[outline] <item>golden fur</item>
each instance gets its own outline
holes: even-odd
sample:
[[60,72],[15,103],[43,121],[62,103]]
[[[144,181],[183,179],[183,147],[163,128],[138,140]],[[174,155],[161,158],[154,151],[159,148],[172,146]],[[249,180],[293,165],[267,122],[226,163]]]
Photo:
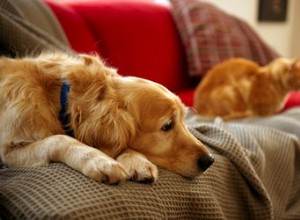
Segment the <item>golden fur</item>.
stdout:
[[274,114],[278,112],[283,107],[287,94],[291,91],[300,89],[300,59],[289,60],[284,58],[278,58],[262,68],[252,61],[241,58],[236,58],[224,62],[217,65],[209,71],[205,77],[197,87],[194,98],[194,108],[201,116],[214,117],[219,116],[225,119],[237,118],[251,116],[262,116]]
[[[193,178],[200,174],[212,164],[213,159],[203,144],[199,141],[189,132],[184,123],[185,109],[179,98],[162,86],[150,81],[133,77],[120,77],[114,69],[106,66],[98,57],[86,55],[72,56],[64,54],[43,54],[37,57],[17,59],[0,58],[0,154],[2,162],[8,166],[33,166],[46,165],[51,161],[64,163],[87,176],[96,180],[112,184],[128,179],[140,182],[151,182],[157,180],[157,169],[156,165],[187,177]],[[58,116],[61,108],[60,95],[62,83],[65,79],[70,83],[70,91],[68,97],[68,111],[71,117],[70,124],[74,132],[75,139],[65,134]]]

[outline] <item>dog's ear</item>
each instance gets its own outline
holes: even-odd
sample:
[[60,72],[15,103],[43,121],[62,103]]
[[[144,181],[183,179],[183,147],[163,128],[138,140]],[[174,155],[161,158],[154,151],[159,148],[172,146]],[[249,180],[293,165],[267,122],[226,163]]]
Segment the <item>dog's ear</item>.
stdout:
[[[116,69],[106,66],[100,58],[95,56],[85,55],[79,55],[79,58],[74,63],[71,67],[67,68],[67,78],[70,84],[73,91],[77,94],[83,95],[82,94],[90,89],[93,85],[97,87],[104,87],[103,83],[109,79],[114,78],[112,77],[118,76]],[[95,89],[92,90],[95,91]]]
[[131,114],[126,109],[120,108],[118,108],[113,110],[108,114],[106,119],[107,123],[101,125],[102,129],[104,132],[104,138],[103,136],[104,143],[110,143],[111,146],[119,148],[123,148],[128,146],[132,138],[136,135],[137,128],[136,122]]
[[95,111],[88,115],[84,115],[81,111],[76,120],[79,122],[78,127],[74,130],[76,138],[84,143],[89,145],[100,149],[106,151],[104,152],[111,151],[110,156],[116,153],[120,153],[120,151],[127,147],[130,141],[136,134],[136,125],[135,121],[133,117],[126,109],[120,108],[103,103],[101,104],[106,106],[102,106],[101,111]]
[[97,58],[90,55],[84,54],[80,54],[79,56],[82,60],[85,65],[86,66],[90,65],[94,62],[95,62]]

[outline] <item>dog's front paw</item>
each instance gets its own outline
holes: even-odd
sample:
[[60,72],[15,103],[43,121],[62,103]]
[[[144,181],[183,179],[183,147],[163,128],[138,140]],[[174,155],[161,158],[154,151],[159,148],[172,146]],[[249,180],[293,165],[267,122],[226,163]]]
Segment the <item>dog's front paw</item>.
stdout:
[[82,173],[87,176],[97,181],[99,181],[108,184],[117,184],[128,179],[129,174],[127,172],[125,168],[118,162],[105,155],[100,154],[86,160],[82,170]]
[[158,170],[156,166],[151,162],[143,155],[137,152],[133,151],[130,150],[130,152],[126,152],[117,157],[117,161],[121,163],[125,168],[129,175],[130,180],[132,180],[136,182],[145,183],[152,183],[156,181],[158,177]]

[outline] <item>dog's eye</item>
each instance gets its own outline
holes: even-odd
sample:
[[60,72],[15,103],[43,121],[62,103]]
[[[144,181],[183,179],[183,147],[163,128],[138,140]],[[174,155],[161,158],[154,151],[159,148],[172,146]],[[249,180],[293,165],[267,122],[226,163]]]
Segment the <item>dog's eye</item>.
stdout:
[[162,126],[161,130],[166,132],[172,129],[173,127],[173,122],[171,119],[169,120]]

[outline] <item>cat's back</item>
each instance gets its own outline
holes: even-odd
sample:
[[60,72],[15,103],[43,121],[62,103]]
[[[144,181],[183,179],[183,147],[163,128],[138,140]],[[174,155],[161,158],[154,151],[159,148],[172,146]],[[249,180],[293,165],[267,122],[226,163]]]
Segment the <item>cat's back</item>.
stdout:
[[235,58],[223,62],[217,65],[208,72],[206,76],[203,80],[205,81],[209,80],[216,81],[224,81],[236,79],[237,80],[241,78],[249,77],[255,75],[259,69],[259,65],[252,61],[242,58]]
[[199,114],[209,116],[215,116],[217,115],[222,116],[230,114],[230,112],[244,110],[246,106],[245,101],[250,93],[252,85],[255,80],[260,68],[259,65],[252,61],[241,58],[235,58],[223,62],[217,65],[210,70],[197,87],[194,96],[194,103],[193,107],[197,110]]
[[259,69],[259,65],[252,61],[242,58],[232,58],[234,59],[227,60],[217,65],[207,72],[205,76],[199,84],[196,90],[200,92],[215,90],[216,87],[221,87],[226,86],[237,83],[240,81],[248,81],[250,82],[253,77],[257,74]]

